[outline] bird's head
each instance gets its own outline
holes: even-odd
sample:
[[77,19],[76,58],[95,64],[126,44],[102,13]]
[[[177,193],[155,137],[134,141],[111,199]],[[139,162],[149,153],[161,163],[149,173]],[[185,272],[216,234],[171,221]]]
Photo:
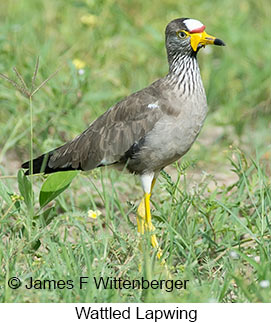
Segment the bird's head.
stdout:
[[221,46],[225,46],[225,43],[221,40],[213,36],[209,35],[205,32],[205,26],[199,21],[194,19],[186,18],[180,18],[172,21],[167,25],[166,30],[166,46],[169,54],[178,53],[187,54],[193,55],[197,53],[199,49],[207,45],[211,44]]

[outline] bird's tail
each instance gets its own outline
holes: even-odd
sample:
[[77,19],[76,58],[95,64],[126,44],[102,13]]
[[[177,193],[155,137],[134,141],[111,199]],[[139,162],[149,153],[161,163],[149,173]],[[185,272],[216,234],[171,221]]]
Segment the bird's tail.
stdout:
[[[49,158],[52,153],[53,152],[49,152],[47,153],[42,155],[34,159],[33,160],[33,167],[32,172],[33,174],[40,173],[50,173],[55,171],[48,166],[48,162]],[[27,169],[25,173],[25,175],[29,175],[30,174],[31,162],[30,160],[21,165],[22,168]]]
[[[34,174],[41,173],[48,174],[56,172],[63,171],[75,170],[76,169],[69,165],[66,166],[68,167],[58,167],[54,168],[49,166],[49,160],[50,158],[53,154],[54,150],[51,151],[40,156],[34,159],[33,160],[33,166],[32,173],[30,169],[31,167],[31,162],[30,160],[26,162],[21,165],[22,168],[27,169],[25,173],[25,175],[30,175],[30,173]],[[81,168],[76,168],[79,169]]]

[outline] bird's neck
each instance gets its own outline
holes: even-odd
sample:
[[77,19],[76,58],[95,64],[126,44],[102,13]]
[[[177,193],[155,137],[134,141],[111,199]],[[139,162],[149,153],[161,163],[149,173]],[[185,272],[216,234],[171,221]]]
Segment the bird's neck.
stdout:
[[166,78],[167,78],[168,83],[176,89],[176,88],[181,91],[185,94],[190,95],[194,93],[196,89],[202,88],[202,83],[198,64],[197,60],[196,55],[182,55],[179,53],[168,57],[169,67],[169,72]]
[[180,53],[169,53],[168,55],[169,73],[180,74],[183,70],[191,68],[193,68],[194,65],[197,66],[197,58],[196,53],[187,54],[187,53],[182,54]]

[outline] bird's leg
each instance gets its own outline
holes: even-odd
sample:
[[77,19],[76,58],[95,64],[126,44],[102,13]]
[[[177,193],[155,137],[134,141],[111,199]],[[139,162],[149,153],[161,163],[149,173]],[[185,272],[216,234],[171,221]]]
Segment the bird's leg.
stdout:
[[140,203],[137,210],[137,228],[139,233],[144,234],[144,230],[145,214],[145,203],[144,198],[143,198]]
[[[151,188],[150,193],[145,193],[143,198],[140,203],[137,211],[138,217],[137,215],[137,220],[138,232],[144,235],[144,231],[151,232],[155,231],[155,228],[151,221],[150,201],[151,193],[155,184],[156,180],[154,177],[151,184]],[[157,255],[158,259],[160,259],[162,255],[162,251],[159,247],[157,239],[155,234],[151,234],[151,243],[153,247],[158,249]]]
[[[144,234],[144,228],[145,226],[147,230],[147,228],[145,206],[145,196],[144,196],[141,201],[138,207],[137,212],[137,224],[138,232],[142,234]],[[152,191],[156,181],[155,177],[152,181],[150,193],[151,196]],[[152,231],[154,231],[154,226]],[[147,194],[146,192],[145,195]]]

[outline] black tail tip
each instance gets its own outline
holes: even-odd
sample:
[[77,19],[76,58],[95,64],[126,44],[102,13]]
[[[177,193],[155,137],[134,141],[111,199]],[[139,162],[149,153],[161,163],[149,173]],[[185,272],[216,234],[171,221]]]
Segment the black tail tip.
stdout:
[[21,168],[27,169],[28,167],[29,169],[29,161],[26,161],[28,162],[23,162],[25,163],[21,164]]
[[[32,173],[34,174],[47,172],[46,171],[48,167],[47,164],[49,154],[45,154],[33,159],[33,166]],[[28,162],[24,162],[21,166],[22,168],[26,169],[25,175],[30,175],[31,161],[26,161]]]

